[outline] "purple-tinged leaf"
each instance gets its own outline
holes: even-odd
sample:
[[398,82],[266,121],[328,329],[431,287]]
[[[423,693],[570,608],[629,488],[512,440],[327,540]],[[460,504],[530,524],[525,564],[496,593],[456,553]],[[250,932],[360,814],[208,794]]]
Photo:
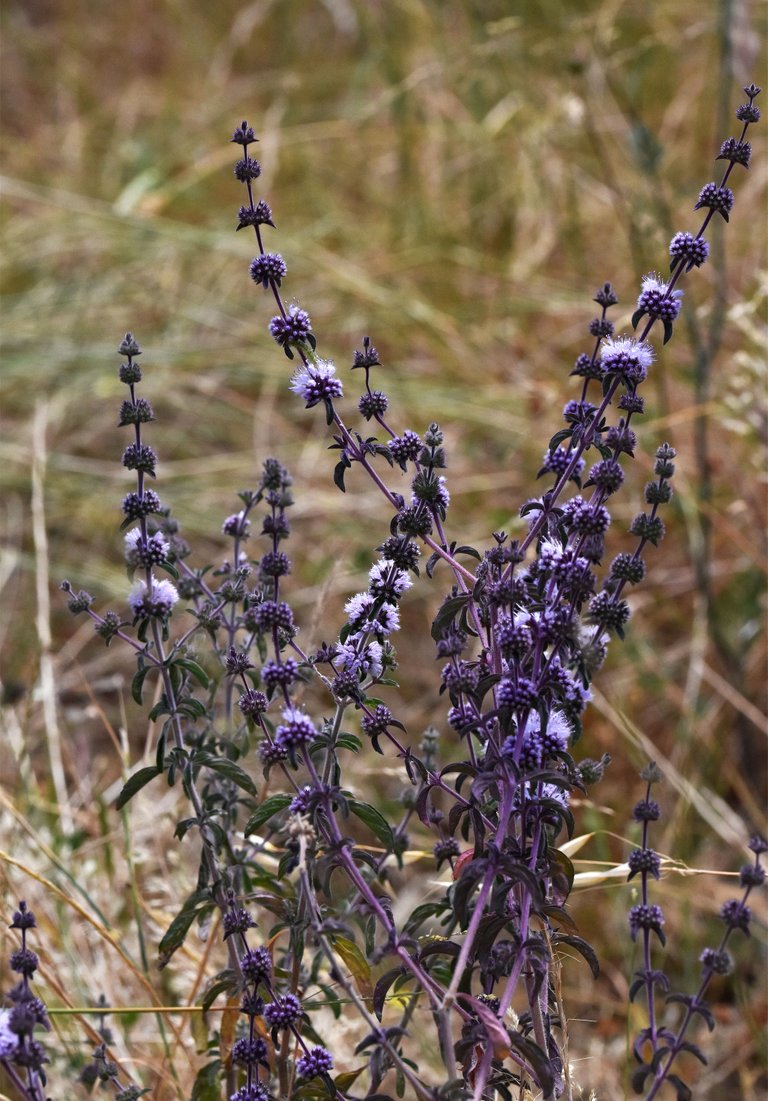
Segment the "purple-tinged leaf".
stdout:
[[552,938],[554,944],[566,944],[577,951],[585,960],[588,964],[595,979],[600,975],[600,966],[596,953],[590,944],[581,937],[573,935],[560,933],[555,933]]
[[644,1065],[635,1070],[630,1078],[631,1087],[636,1094],[640,1094],[644,1092],[646,1079],[654,1073],[652,1067]]
[[682,1080],[677,1074],[668,1074],[666,1080],[675,1088],[677,1096],[677,1101],[691,1101],[693,1095],[691,1090]]

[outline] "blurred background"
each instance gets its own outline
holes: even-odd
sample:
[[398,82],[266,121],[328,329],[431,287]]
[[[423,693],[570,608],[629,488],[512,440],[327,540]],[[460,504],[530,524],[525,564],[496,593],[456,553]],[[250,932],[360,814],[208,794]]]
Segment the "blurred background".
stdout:
[[[390,394],[393,426],[420,431],[436,419],[447,433],[450,537],[484,546],[492,529],[518,530],[520,503],[538,492],[535,473],[575,385],[568,372],[589,339],[595,289],[609,279],[620,297],[616,329],[627,328],[643,273],[667,269],[671,233],[698,230],[697,191],[722,171],[712,163],[750,79],[765,85],[765,10],[750,2],[642,4],[637,0],[288,0],[95,3],[90,0],[8,0],[3,17],[2,525],[0,652],[5,740],[0,760],[0,878],[10,901],[26,896],[39,912],[46,998],[65,1006],[146,1001],[138,966],[116,987],[111,943],[78,920],[56,889],[94,913],[139,958],[132,904],[145,914],[149,956],[190,883],[191,856],[171,842],[176,794],[134,805],[128,845],[112,805],[123,771],[139,764],[152,735],[130,698],[131,655],[95,640],[90,624],[72,619],[56,586],[65,577],[94,594],[97,609],[125,607],[119,503],[131,480],[121,466],[116,345],[129,328],[144,347],[145,386],[158,420],[146,435],[160,455],[158,487],[202,563],[225,550],[219,526],[271,453],[291,468],[296,485],[290,595],[308,647],[339,629],[345,597],[361,587],[390,517],[354,471],[344,497],[334,488],[325,419],[287,392],[291,366],[269,336],[270,300],[247,277],[254,239],[234,231],[244,190],[233,177],[231,131],[245,118],[256,128],[263,173],[255,191],[272,205],[277,228],[265,239],[289,264],[284,296],[310,311],[321,354],[336,361],[349,398],[341,412],[353,423],[358,380],[346,370],[363,335],[370,334],[384,365],[375,383]],[[579,820],[589,839],[576,870],[603,869],[627,857],[642,765],[654,755],[666,775],[656,847],[681,863],[657,888],[669,930],[668,970],[687,991],[697,984],[699,950],[719,936],[716,909],[731,893],[749,831],[765,827],[766,761],[765,551],[766,411],[766,122],[752,128],[753,165],[735,172],[732,225],[711,224],[712,263],[685,281],[684,313],[649,380],[637,459],[614,508],[615,548],[640,504],[656,446],[667,439],[678,448],[677,496],[665,515],[668,534],[636,596],[627,641],[611,651],[586,722],[583,755],[611,754],[614,763]],[[626,993],[635,962],[625,930],[630,888],[601,883],[571,898],[581,935],[597,938],[604,972],[596,985],[576,962],[565,973],[577,1078],[601,1098],[624,1096],[628,1038],[643,1016],[627,1018]],[[765,1097],[764,905],[751,945],[737,947],[737,972],[713,991],[719,1027],[708,1047],[709,1068],[686,1068],[700,1098]],[[405,693],[398,713],[415,740],[429,721],[446,731],[428,625],[448,583],[441,570],[409,593],[399,648]],[[167,1046],[134,1017],[120,1021],[124,1058],[160,1098],[186,1096],[201,1041],[179,1017],[172,1038],[186,1061],[173,1085]],[[187,973],[206,973],[205,945],[151,980],[168,1005],[191,997]],[[74,1067],[88,1057],[81,1027],[61,1022],[57,1045]],[[382,807],[396,816],[399,785],[382,786]],[[3,922],[0,973],[11,946]]]

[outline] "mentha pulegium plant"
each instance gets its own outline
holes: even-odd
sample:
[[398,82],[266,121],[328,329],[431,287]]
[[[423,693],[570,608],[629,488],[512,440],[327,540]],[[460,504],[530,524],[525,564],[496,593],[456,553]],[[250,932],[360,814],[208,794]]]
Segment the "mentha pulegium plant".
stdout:
[[[553,843],[561,826],[570,826],[568,792],[600,773],[591,762],[579,768],[570,755],[593,672],[601,664],[610,633],[621,634],[629,614],[622,590],[642,580],[645,544],[659,542],[665,531],[657,510],[670,499],[675,450],[665,444],[656,452],[656,480],[645,487],[648,511],[637,516],[630,529],[639,541],[633,554],[616,556],[601,584],[594,570],[602,561],[610,516],[605,502],[622,486],[621,455],[633,456],[635,436],[630,424],[644,409],[638,391],[655,357],[647,338],[658,321],[666,344],[682,306],[681,277],[708,259],[704,230],[717,213],[727,220],[734,201],[727,182],[734,165],[748,166],[751,150],[745,139],[748,126],[760,117],[753,102],[760,89],[748,86],[749,102],[738,109],[743,133],[723,143],[718,158],[728,162],[722,180],[703,187],[695,207],[708,211],[697,234],[677,233],[670,244],[671,276],[645,275],[632,322],[640,337],[616,336],[605,312],[617,299],[608,283],[596,296],[603,313],[589,327],[596,341],[591,354],[579,356],[574,373],[584,379],[581,397],[565,406],[566,429],[553,436],[541,473],[555,473],[555,486],[521,510],[530,519],[528,536],[517,544],[500,532],[469,583],[444,532],[448,495],[433,456],[411,428],[397,436],[385,420],[387,397],[369,387],[369,371],[379,360],[366,361],[366,390],[358,410],[389,437],[383,458],[413,472],[411,501],[398,500],[390,531],[411,540],[438,536],[431,563],[442,556],[454,570],[456,585],[432,628],[440,656],[449,658],[441,682],[452,703],[448,722],[466,743],[467,759],[444,768],[439,778],[458,770],[457,794],[468,788],[471,798],[450,808],[448,836],[438,842],[436,856],[454,862],[459,850],[454,835],[459,826],[474,846],[446,897],[446,914],[466,933],[461,944],[445,937],[444,952],[456,962],[441,1006],[452,1010],[461,984],[470,989],[472,973],[497,1019],[503,1019],[520,985],[525,985],[528,1007],[523,1029],[509,1040],[512,1061],[535,1078],[546,1096],[562,1092],[565,1068],[552,1035],[552,946],[563,936],[554,927],[562,903],[553,890],[558,870]],[[341,489],[345,470],[358,463],[370,474],[374,456],[383,455],[379,440],[350,430],[334,406],[342,391],[332,362],[319,358],[308,312],[283,303],[281,288],[288,269],[283,257],[264,249],[261,226],[273,224],[270,209],[252,194],[261,167],[247,152],[256,137],[245,121],[231,139],[244,149],[234,174],[247,185],[248,205],[241,208],[238,229],[253,225],[260,251],[250,266],[253,280],[273,294],[279,310],[269,329],[289,357],[301,360],[290,387],[311,407],[323,400],[341,458],[335,477]],[[516,1085],[520,1074],[494,1070],[492,1034],[486,1017],[472,1009],[457,1047],[464,1079],[480,1098],[486,1086]],[[585,452],[593,446],[600,455],[583,486],[593,494],[560,502],[570,480],[581,488]],[[435,782],[427,776],[418,800],[424,824],[435,824]],[[615,397],[622,416],[612,425],[605,416]],[[601,384],[600,403],[587,400],[589,382]],[[367,339],[353,366],[362,366],[370,350]],[[473,653],[467,653],[470,634],[478,639]],[[434,424],[427,432],[434,440],[440,433]],[[542,920],[544,935],[533,927]]]
[[[672,992],[667,974],[652,966],[652,937],[665,946],[664,915],[661,906],[650,902],[650,883],[660,878],[661,857],[648,845],[650,825],[660,818],[660,805],[651,797],[652,786],[662,780],[662,775],[652,761],[640,775],[647,785],[645,796],[634,806],[633,817],[642,827],[641,845],[629,855],[629,879],[639,876],[641,888],[641,901],[630,909],[629,922],[632,941],[641,941],[643,965],[636,972],[630,990],[630,1002],[643,992],[646,999],[649,1023],[639,1033],[633,1045],[633,1052],[638,1064],[631,1080],[634,1091],[645,1095],[647,1101],[653,1101],[665,1082],[674,1087],[678,1101],[691,1101],[693,1093],[677,1072],[676,1060],[684,1052],[706,1065],[707,1059],[699,1045],[687,1039],[687,1033],[697,1017],[701,1017],[711,1032],[715,1025],[714,1017],[704,998],[714,976],[729,974],[734,964],[726,947],[733,934],[739,931],[748,937],[752,912],[747,904],[751,891],[765,883],[766,873],[760,859],[768,849],[768,842],[758,834],[749,839],[748,848],[754,855],[753,862],[742,867],[739,874],[742,897],[728,900],[721,908],[720,915],[725,928],[717,947],[706,947],[699,957],[702,966],[700,984],[695,994]],[[675,1030],[659,1021],[657,990],[667,1003],[678,1003],[684,1012]]]
[[28,946],[28,933],[37,927],[35,915],[28,907],[25,901],[21,901],[9,927],[20,932],[21,946],[10,955],[10,970],[21,977],[8,993],[9,1006],[0,1010],[0,1063],[11,1082],[25,1101],[46,1101],[45,1087],[47,1082],[45,1066],[49,1061],[45,1048],[35,1034],[37,1028],[51,1030],[46,1006],[34,993],[30,984],[39,966],[38,955]]
[[[665,532],[658,510],[670,500],[675,451],[661,444],[645,504],[629,528],[637,544],[604,567],[611,498],[623,486],[623,462],[635,454],[635,422],[645,409],[639,390],[655,360],[650,334],[658,322],[666,344],[681,309],[681,278],[708,258],[704,229],[716,213],[728,219],[734,198],[726,183],[734,166],[750,160],[746,128],[759,117],[750,85],[741,136],[723,143],[724,177],[702,189],[696,207],[708,211],[696,236],[680,231],[670,243],[671,275],[644,277],[632,324],[638,335],[616,334],[607,314],[618,298],[608,282],[594,295],[601,314],[590,323],[591,347],[577,358],[572,374],[581,383],[543,457],[541,472],[552,484],[520,509],[528,531],[519,540],[497,531],[483,553],[453,537],[443,434],[438,424],[392,428],[387,395],[371,386],[381,360],[366,336],[351,363],[363,380],[356,427],[338,412],[344,389],[334,362],[320,357],[308,312],[282,297],[287,263],[264,247],[264,234],[274,228],[271,208],[252,189],[262,169],[249,152],[257,137],[245,121],[232,136],[243,151],[234,172],[248,192],[236,228],[254,228],[258,249],[249,274],[277,305],[268,330],[294,367],[289,388],[310,408],[322,406],[333,435],[334,481],[343,492],[348,474],[362,469],[381,496],[384,513],[380,547],[365,590],[349,598],[340,630],[324,622],[325,640],[315,652],[305,651],[288,596],[291,477],[276,459],[267,460],[257,487],[240,493],[240,508],[222,520],[231,551],[216,567],[193,568],[178,526],[147,481],[156,476],[157,456],[142,436],[153,409],[138,393],[140,348],[130,332],[123,342],[121,425],[134,432],[122,460],[137,482],[123,502],[126,563],[134,583],[128,599],[132,621],[93,612],[91,597],[64,584],[73,611],[87,611],[107,643],[118,637],[137,652],[134,696],[141,701],[147,681],[159,677],[162,695],[150,715],[162,724],[154,763],[139,770],[123,788],[120,806],[157,777],[180,782],[193,810],[175,834],[197,833],[202,854],[198,881],[160,945],[160,965],[169,963],[193,924],[219,910],[229,963],[209,984],[204,1005],[225,994],[239,999],[241,1024],[232,1045],[214,1040],[207,1074],[222,1072],[230,1101],[328,1097],[390,1101],[392,1092],[429,1101],[508,1099],[534,1089],[544,1100],[573,1094],[559,992],[560,948],[574,949],[597,971],[596,953],[576,932],[567,905],[574,871],[557,840],[575,828],[569,795],[598,781],[608,762],[574,758],[592,677],[602,664],[611,635],[622,637],[630,612],[623,593],[645,577],[644,554]],[[419,574],[423,550],[427,576],[447,567],[453,579],[431,629],[442,671],[434,720],[450,732],[414,739],[376,692],[392,682],[401,600]],[[407,793],[402,821],[393,825],[349,786],[350,764],[364,743],[401,766]],[[441,890],[403,917],[395,904],[413,816],[432,834],[435,863],[445,873]],[[360,1019],[359,1043],[349,1052],[318,1032],[318,1008]],[[326,693],[322,715],[312,714],[302,700],[310,679]],[[670,1070],[657,1059],[651,1091]],[[262,552],[248,554],[259,519]],[[410,476],[409,496],[401,493],[402,473]],[[644,980],[651,1009],[654,982]]]

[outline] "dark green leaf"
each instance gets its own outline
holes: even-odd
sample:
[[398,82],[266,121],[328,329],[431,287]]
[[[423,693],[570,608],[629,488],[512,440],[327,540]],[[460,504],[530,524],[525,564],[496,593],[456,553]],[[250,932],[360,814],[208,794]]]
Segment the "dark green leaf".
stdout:
[[162,714],[170,714],[170,710],[168,704],[164,695],[163,695],[160,700],[150,712],[148,718],[152,721],[156,721]]
[[210,679],[201,666],[193,660],[186,658],[177,658],[173,664],[184,669],[206,689],[210,683]]
[[538,908],[538,911],[542,916],[547,918],[551,924],[557,924],[567,930],[575,934],[577,931],[577,926],[567,909],[563,906],[547,903],[545,903]]
[[351,750],[357,754],[362,746],[362,740],[355,735],[347,732],[343,732],[336,737],[335,746],[338,748],[343,748]]
[[458,881],[455,885],[452,894],[452,903],[454,911],[462,929],[465,929],[469,922],[470,916],[470,902],[479,882],[483,878],[484,870],[472,862],[465,866]]
[[711,1011],[705,1002],[698,1001],[691,1005],[689,998],[686,995],[673,993],[668,996],[666,1000],[671,1003],[679,1003],[690,1009],[691,1013],[700,1015],[705,1021],[709,1031],[713,1031],[715,1027],[715,1021]]
[[637,972],[635,974],[639,976],[634,979],[629,989],[628,996],[629,1002],[633,1002],[638,993],[646,987],[646,982],[641,973]]
[[334,1084],[337,1090],[342,1091],[348,1091],[357,1079],[367,1068],[366,1065],[355,1070],[343,1072],[337,1075],[334,1079]]
[[570,438],[573,434],[573,430],[570,428],[564,428],[555,433],[551,439],[549,445],[549,450],[553,453],[559,447],[561,443]]
[[311,1012],[316,1009],[321,1008],[330,1008],[333,1014],[335,1019],[339,1019],[341,1015],[342,1004],[337,991],[332,987],[325,984],[317,980],[318,987],[322,990],[326,997],[326,1001],[304,1001],[304,1008],[307,1012]]
[[220,994],[233,991],[237,984],[237,976],[233,970],[229,969],[217,973],[217,975],[213,977],[197,1004],[201,1006],[204,1012],[208,1010]]
[[235,762],[227,758],[219,757],[207,752],[199,750],[194,754],[192,759],[195,766],[204,766],[221,775],[254,797],[257,797],[257,788],[250,776]]
[[390,825],[379,811],[369,804],[350,799],[349,808],[359,819],[363,821],[388,850],[394,847],[395,839]]
[[376,919],[375,915],[371,914],[364,926],[365,949],[367,956],[372,957],[375,951],[376,931]]
[[428,918],[444,914],[448,908],[446,902],[430,902],[421,904],[414,909],[404,925],[404,932],[411,933],[415,932]]
[[176,709],[178,713],[184,714],[194,718],[199,718],[205,716],[206,709],[202,702],[193,697],[187,697],[179,702]]
[[217,1059],[200,1069],[195,1079],[192,1090],[191,1101],[220,1101],[221,1095],[220,1075],[221,1071],[221,1061]]
[[175,951],[183,944],[189,930],[196,917],[203,912],[213,908],[210,892],[207,888],[195,892],[187,898],[181,910],[174,919],[162,939],[158,947],[158,967],[161,969],[167,965]]
[[267,798],[257,809],[248,821],[244,829],[245,836],[247,836],[255,831],[276,814],[285,809],[291,803],[291,796],[286,794],[276,794]]
[[149,670],[142,662],[132,680],[131,691],[132,696],[137,704],[142,705],[143,684]]
[[190,817],[179,822],[176,827],[174,834],[178,839],[182,840],[183,838],[190,829],[198,825],[198,821],[196,817]]
[[164,771],[165,765],[166,733],[164,728],[158,739],[156,750],[156,768],[160,771]]
[[475,954],[482,959],[490,950],[500,932],[510,924],[510,918],[508,913],[488,914],[481,919],[475,939]]
[[423,959],[428,956],[436,954],[451,956],[455,958],[459,956],[461,951],[460,946],[449,940],[436,940],[430,942],[422,948],[419,954],[419,960]]
[[157,776],[162,774],[162,770],[153,765],[145,767],[140,769],[130,777],[123,787],[116,801],[116,808],[119,810],[142,788]]
[[431,628],[431,634],[434,641],[439,641],[443,636],[444,632],[466,606],[469,599],[469,594],[462,594],[447,598],[440,607]]

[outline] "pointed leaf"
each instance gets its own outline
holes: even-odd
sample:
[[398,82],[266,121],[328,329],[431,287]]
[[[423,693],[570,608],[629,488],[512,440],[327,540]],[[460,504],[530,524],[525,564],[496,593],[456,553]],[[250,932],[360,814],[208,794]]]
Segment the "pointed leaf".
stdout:
[[465,608],[469,598],[469,594],[460,594],[460,595],[446,599],[441,606],[433,622],[431,630],[431,635],[434,640],[438,641],[442,638],[444,631],[453,621],[460,612]]
[[590,944],[581,937],[568,934],[559,933],[552,935],[553,943],[560,944],[566,944],[575,949],[585,960],[588,964],[595,979],[600,975],[600,966],[596,953]]
[[509,1046],[523,1056],[533,1069],[538,1084],[545,1096],[550,1096],[554,1087],[555,1076],[551,1060],[538,1044],[515,1031],[509,1031]]
[[187,697],[179,702],[176,709],[178,713],[184,714],[194,719],[204,717],[206,713],[206,709],[201,701],[193,697]]
[[439,553],[433,552],[427,561],[425,566],[425,570],[428,578],[432,579],[435,566],[441,561],[442,557]]
[[373,1010],[380,1022],[382,1020],[383,1010],[388,992],[390,988],[397,978],[405,974],[403,967],[398,967],[390,970],[380,977],[375,986],[372,998],[372,1004]]
[[291,803],[291,795],[280,793],[268,797],[257,809],[249,819],[244,829],[244,835],[247,836],[254,832],[276,814],[285,809]]
[[461,545],[455,549],[454,554],[465,554],[476,559],[476,560],[480,561],[482,556],[477,549],[469,545]]
[[153,779],[162,774],[163,770],[153,765],[145,767],[140,769],[130,777],[123,787],[116,800],[116,809],[120,809],[140,790]]
[[192,758],[193,764],[197,766],[201,765],[210,769],[234,783],[252,796],[257,796],[257,789],[251,777],[235,762],[227,758],[219,757],[204,751],[197,751]]
[[215,1059],[214,1061],[202,1067],[196,1076],[191,1095],[191,1101],[220,1101],[221,1093],[220,1081],[221,1063],[219,1059]]
[[333,1079],[335,1087],[339,1091],[347,1091],[353,1085],[356,1080],[367,1068],[367,1064],[357,1070],[342,1072]]
[[198,826],[198,819],[195,817],[191,817],[180,821],[177,825],[174,831],[174,836],[181,840],[191,828]]
[[131,689],[131,693],[134,700],[137,704],[142,705],[143,684],[149,670],[148,666],[141,665],[138,669],[132,680]]
[[570,428],[564,428],[555,433],[552,437],[549,444],[549,451],[553,453],[562,443],[573,435],[573,430]]
[[634,1092],[638,1094],[644,1092],[646,1078],[653,1073],[653,1069],[649,1065],[644,1065],[634,1071],[631,1077],[631,1086]]
[[202,687],[207,688],[210,683],[210,679],[201,666],[196,662],[188,658],[177,658],[173,664],[184,669],[201,684]]
[[678,1051],[687,1051],[700,1061],[703,1065],[707,1065],[708,1061],[698,1045],[688,1041],[683,1041],[678,1044]]
[[170,710],[167,703],[165,696],[163,695],[159,702],[155,705],[149,713],[148,718],[154,722],[163,714],[170,714]]
[[352,751],[358,753],[362,746],[362,740],[355,735],[347,732],[343,732],[337,738],[335,744],[337,748],[344,748]]
[[446,902],[428,902],[421,904],[414,909],[407,920],[404,926],[404,932],[409,933],[413,933],[429,918],[444,914],[448,908]]
[[367,999],[372,998],[373,988],[371,980],[371,968],[358,946],[352,941],[342,936],[337,935],[330,937],[334,948],[342,959],[352,975],[361,994]]
[[196,917],[205,911],[213,909],[210,892],[207,888],[195,892],[187,898],[181,910],[175,917],[158,946],[158,969],[164,968],[170,960],[175,951],[183,944],[189,930]]
[[677,1074],[668,1074],[667,1081],[675,1087],[677,1094],[677,1101],[691,1101],[693,1095],[691,1090],[682,1080]]
[[553,897],[561,904],[565,903],[573,886],[575,871],[573,864],[569,857],[562,850],[550,849],[549,853],[553,867],[551,872]]
[[363,821],[388,850],[394,847],[395,839],[391,827],[382,814],[375,808],[369,804],[358,801],[354,799],[349,799],[349,808],[359,819]]
[[421,960],[428,956],[438,954],[451,956],[455,958],[459,956],[461,951],[460,946],[449,940],[441,939],[428,942],[421,950],[419,954],[419,959]]
[[237,984],[237,976],[233,970],[228,969],[218,973],[211,981],[201,998],[196,1003],[202,1007],[204,1014],[208,1010],[221,993],[231,993],[235,988]]

